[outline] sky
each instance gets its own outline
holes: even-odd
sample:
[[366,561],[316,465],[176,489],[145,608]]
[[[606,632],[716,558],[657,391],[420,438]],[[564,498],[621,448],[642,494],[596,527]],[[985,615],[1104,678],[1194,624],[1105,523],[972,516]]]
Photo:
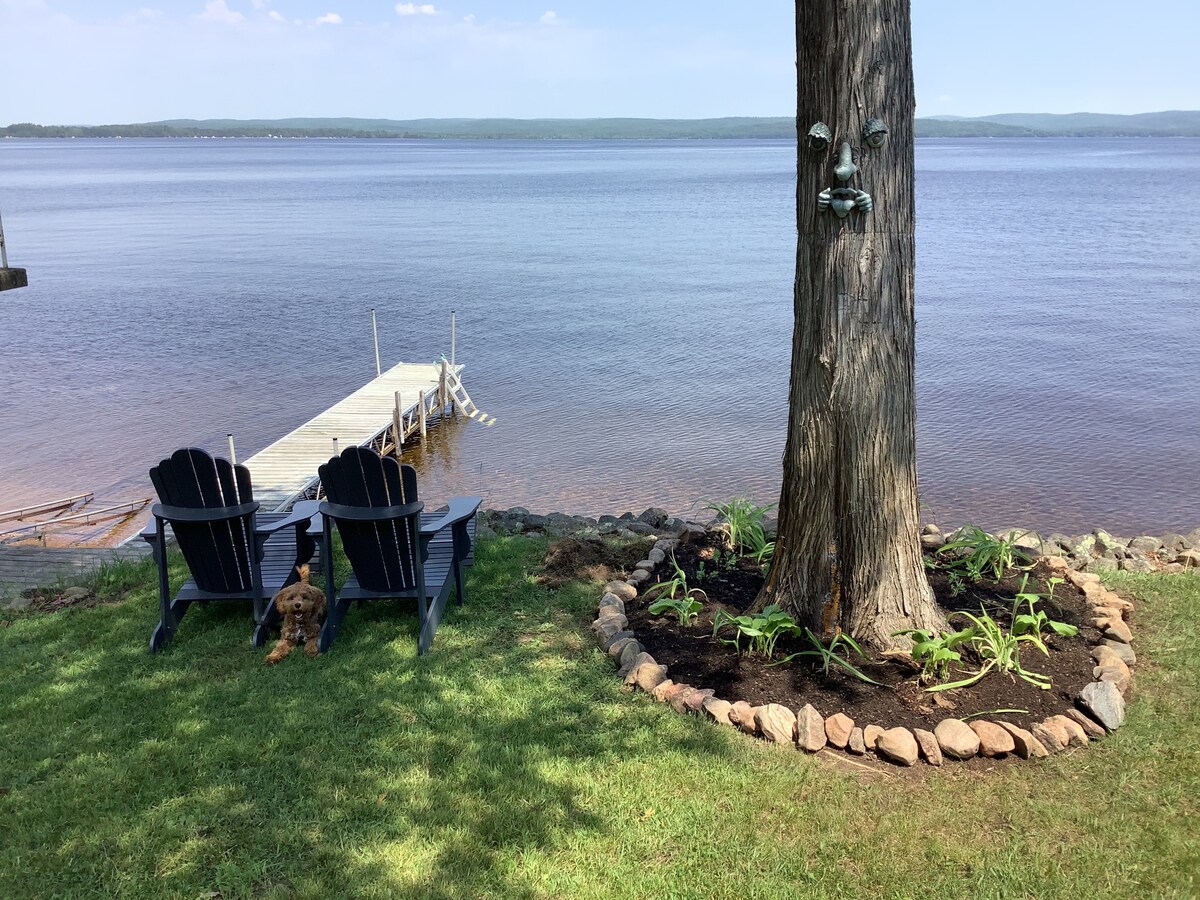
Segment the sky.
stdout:
[[[794,8],[792,0],[437,0],[433,3],[357,0],[0,0],[0,123],[109,124],[189,118],[363,117],[367,118],[478,117],[527,118],[785,116],[794,114]],[[1190,48],[1200,30],[1200,0],[912,0],[917,115],[985,115],[1006,112],[1135,112],[1200,108],[1200,82]]]

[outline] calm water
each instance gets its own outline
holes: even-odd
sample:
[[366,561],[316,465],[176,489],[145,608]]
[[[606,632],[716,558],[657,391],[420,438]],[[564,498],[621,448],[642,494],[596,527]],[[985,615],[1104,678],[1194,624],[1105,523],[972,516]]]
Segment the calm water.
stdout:
[[[146,468],[179,445],[221,448],[232,430],[243,459],[342,397],[375,374],[368,307],[377,307],[384,362],[432,360],[449,349],[449,309],[458,312],[458,353],[472,397],[498,421],[493,428],[460,421],[415,454],[430,496],[478,491],[493,505],[598,513],[660,505],[680,512],[739,493],[775,500],[785,426],[794,247],[794,149],[790,142],[25,141],[0,141],[0,198],[12,264],[29,268],[31,287],[0,294],[0,508],[92,490],[107,498],[144,496]],[[1200,321],[1195,308],[1200,266],[1200,140],[930,140],[918,143],[918,428],[922,498],[939,522],[1137,531],[1200,526]]]

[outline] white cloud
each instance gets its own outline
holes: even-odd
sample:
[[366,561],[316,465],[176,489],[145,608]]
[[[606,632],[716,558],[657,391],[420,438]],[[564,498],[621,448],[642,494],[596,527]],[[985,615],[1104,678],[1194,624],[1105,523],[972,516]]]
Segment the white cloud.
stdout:
[[474,25],[476,18],[474,13],[467,15],[463,17],[463,22],[469,25]]
[[417,4],[410,2],[402,2],[396,4],[395,9],[396,13],[401,16],[426,15],[437,15],[437,10],[433,4]]
[[315,21],[317,25],[327,24],[334,25],[338,25],[342,24],[343,20],[339,14],[331,12],[319,17]]
[[552,10],[548,10],[540,17],[539,22],[542,24],[547,25],[554,24],[558,18],[556,12]]
[[270,10],[268,13],[268,18],[277,23],[286,23],[286,18],[276,10]]
[[208,0],[205,6],[205,11],[198,17],[203,20],[227,24],[236,24],[244,21],[244,16],[240,13],[229,9],[225,0]]

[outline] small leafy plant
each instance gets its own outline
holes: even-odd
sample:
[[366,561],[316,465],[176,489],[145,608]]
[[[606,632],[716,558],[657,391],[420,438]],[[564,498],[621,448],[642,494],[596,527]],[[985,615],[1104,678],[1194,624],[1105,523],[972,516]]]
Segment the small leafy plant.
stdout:
[[765,514],[776,505],[756,506],[749,498],[739,497],[724,503],[710,503],[705,508],[716,512],[721,521],[717,527],[725,536],[727,549],[734,551],[738,555],[745,555],[751,551],[752,530],[757,528],[758,534],[762,537]]
[[[787,634],[796,632],[797,626],[793,617],[781,609],[778,604],[771,604],[763,609],[761,613],[732,616],[725,610],[718,611],[714,619],[712,636],[725,643],[734,646],[738,654],[742,652],[741,641],[746,638],[748,644],[748,652],[757,652],[769,658],[773,655],[776,644],[781,637]],[[733,636],[718,638],[718,632],[729,625],[733,625],[735,629]]]
[[950,570],[961,570],[972,582],[980,582],[988,575],[993,582],[999,582],[1010,568],[1017,566],[1028,566],[1031,562],[1029,555],[1015,544],[1017,534],[1011,533],[1006,537],[994,537],[977,526],[970,526],[960,532],[960,536],[944,545],[937,552],[939,560],[945,558],[944,567]]
[[690,596],[681,597],[662,597],[647,607],[649,614],[660,615],[669,611],[674,612],[680,625],[686,625],[697,618],[703,604],[698,600]]
[[957,648],[969,642],[975,634],[973,627],[940,635],[920,628],[895,632],[893,636],[907,636],[914,642],[911,653],[913,660],[923,667],[918,681],[923,685],[945,681],[950,675],[950,664],[961,662],[962,656]]
[[[849,657],[851,652],[865,658],[866,656],[859,644],[848,634],[841,632],[836,633],[827,647],[811,629],[803,628],[803,637],[813,648],[791,654],[773,665],[780,665],[801,658],[814,658],[820,660],[823,675],[828,676],[831,665],[836,665],[856,678],[867,683],[878,685],[881,683],[868,676],[850,662]],[[844,655],[839,654],[839,650],[843,651]]]
[[966,592],[966,585],[961,575],[957,571],[951,570],[947,572],[947,584],[951,597],[957,597]]
[[768,540],[765,532],[761,524],[754,523],[747,530],[746,537],[747,555],[756,562],[765,574],[772,562],[775,549],[775,542]]
[[956,614],[968,619],[972,624],[968,631],[970,635],[968,639],[970,646],[983,663],[979,671],[962,680],[936,685],[926,689],[932,693],[968,686],[977,682],[993,670],[1014,675],[1043,690],[1050,690],[1051,682],[1047,676],[1027,670],[1020,661],[1021,643],[1033,643],[1046,653],[1044,642],[1027,634],[1017,634],[1007,631],[981,608],[980,615],[964,612]]
[[[702,605],[694,595],[700,595],[707,601],[707,596],[703,590],[689,587],[687,576],[672,551],[670,558],[674,573],[671,578],[653,585],[650,590],[655,592],[657,598],[654,604],[647,607],[648,613],[657,614],[668,609],[675,610],[682,625],[696,617]],[[679,605],[672,605],[675,600]]]
[[[1044,599],[1041,594],[1025,591],[1028,575],[1022,581],[1021,589],[1017,594],[1013,602],[1011,632],[1014,636],[1028,640],[1048,656],[1048,651],[1042,636],[1044,631],[1048,629],[1058,635],[1068,637],[1078,635],[1078,627],[1051,619],[1044,611],[1035,607],[1043,599],[1050,600],[1053,596],[1054,588],[1064,580],[1060,578],[1050,578],[1050,591]],[[1025,612],[1018,611],[1023,603],[1026,608]]]

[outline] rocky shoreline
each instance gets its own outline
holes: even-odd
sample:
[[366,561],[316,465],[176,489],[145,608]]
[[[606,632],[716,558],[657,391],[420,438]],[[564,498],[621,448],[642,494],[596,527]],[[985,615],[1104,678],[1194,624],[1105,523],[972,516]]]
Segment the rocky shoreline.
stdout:
[[[1117,536],[1099,528],[1087,534],[1071,535],[1055,532],[1044,535],[1027,528],[1005,528],[990,532],[997,537],[1013,537],[1015,545],[1035,557],[1058,557],[1065,560],[1069,568],[1097,574],[1119,570],[1140,573],[1158,572],[1175,573],[1200,569],[1200,526],[1186,534],[1170,532],[1159,535],[1141,535],[1130,538]],[[654,507],[637,514],[632,512],[594,517],[571,515],[559,512],[536,514],[523,507],[480,510],[480,534],[541,534],[552,537],[605,537],[658,539],[678,537],[686,532],[701,533],[712,523],[693,521]],[[921,540],[924,550],[936,550],[959,535],[961,529],[944,531],[935,524],[927,524],[922,528]],[[773,532],[775,523],[768,518],[766,531]]]
[[[1200,568],[1200,527],[1185,535],[1171,532],[1159,536],[1143,535],[1130,538],[1115,536],[1103,529],[1097,529],[1087,534],[1072,536],[1056,532],[1043,536],[1030,529],[1006,528],[992,532],[993,536],[1013,539],[1015,545],[1035,557],[1057,557],[1065,560],[1071,569],[1098,574],[1120,570],[1138,573],[1162,572],[1175,573]],[[934,523],[923,527],[921,539],[924,550],[935,550],[959,536],[960,530],[944,533]]]

